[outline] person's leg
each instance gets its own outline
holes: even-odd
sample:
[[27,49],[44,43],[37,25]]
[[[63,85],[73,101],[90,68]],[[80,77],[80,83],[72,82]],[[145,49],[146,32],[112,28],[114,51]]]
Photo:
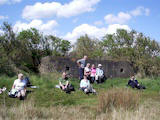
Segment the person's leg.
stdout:
[[83,68],[79,68],[79,76],[80,80],[82,80],[84,75],[84,69]]
[[99,76],[99,83],[102,83],[103,81],[103,76]]
[[68,87],[63,90],[67,93],[70,93],[71,91],[69,87],[68,85]]
[[84,91],[85,94],[88,94],[90,92],[88,88],[85,88]]
[[92,77],[90,77],[90,82],[93,83],[94,83],[94,78]]
[[19,90],[16,95],[16,97],[20,98],[21,94],[21,92]]
[[21,96],[24,97],[26,96],[26,91],[24,90],[19,91],[21,92]]

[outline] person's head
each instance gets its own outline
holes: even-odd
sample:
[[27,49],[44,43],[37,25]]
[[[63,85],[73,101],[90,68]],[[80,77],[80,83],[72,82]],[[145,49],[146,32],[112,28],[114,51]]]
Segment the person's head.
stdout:
[[18,79],[23,80],[23,74],[21,73],[18,74]]
[[95,65],[93,63],[91,68],[95,68]]
[[84,58],[86,61],[88,57],[85,55]]
[[90,67],[90,63],[86,63],[88,64],[85,66],[89,68]]
[[102,64],[98,64],[98,68],[102,68]]
[[63,72],[62,74],[62,78],[66,78],[66,72]]
[[133,74],[130,79],[133,80],[135,79],[135,76]]

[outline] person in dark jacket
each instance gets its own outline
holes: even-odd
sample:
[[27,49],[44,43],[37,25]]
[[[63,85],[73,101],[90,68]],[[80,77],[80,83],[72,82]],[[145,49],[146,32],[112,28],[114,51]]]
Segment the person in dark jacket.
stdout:
[[140,85],[136,79],[134,75],[132,76],[131,77],[129,81],[128,80],[128,85],[132,87],[133,88],[142,89],[146,89],[145,86]]

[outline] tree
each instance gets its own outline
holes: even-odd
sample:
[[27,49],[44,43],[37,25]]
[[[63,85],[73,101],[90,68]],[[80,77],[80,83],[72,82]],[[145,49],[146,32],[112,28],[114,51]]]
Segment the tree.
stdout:
[[65,56],[67,53],[71,48],[71,43],[69,41],[65,40],[62,39],[51,35],[49,36],[48,37],[49,42],[50,40],[51,45],[52,46],[50,46],[52,51],[52,55],[57,56]]
[[85,36],[81,36],[78,40],[77,38],[77,43],[76,41],[74,52],[76,53],[77,57],[84,57],[82,56],[86,55],[90,58],[99,58],[103,56],[103,49],[101,47],[101,42],[95,39],[88,38],[90,37],[86,34]]
[[[154,74],[155,75],[155,70],[152,69],[157,69],[157,67],[160,67],[158,63],[157,65],[157,58],[160,54],[160,45],[155,40],[151,40],[150,38],[145,36],[141,33],[137,33],[137,32],[133,30],[129,32],[125,30],[121,29],[119,29],[116,34],[111,34],[113,35],[108,34],[103,37],[102,42],[103,49],[105,50],[106,54],[113,57],[113,58],[125,60],[129,61],[134,66],[135,70],[140,72],[146,75],[150,75]],[[158,75],[157,72],[156,74]],[[154,56],[154,60],[153,58]],[[153,72],[154,70],[154,73]]]

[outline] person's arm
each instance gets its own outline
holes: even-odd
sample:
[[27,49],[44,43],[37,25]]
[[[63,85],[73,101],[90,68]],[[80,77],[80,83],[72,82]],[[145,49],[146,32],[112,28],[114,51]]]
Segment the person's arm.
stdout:
[[26,89],[27,87],[25,85],[24,90],[26,94]]
[[131,81],[130,79],[128,82],[128,85],[130,85]]
[[84,86],[82,79],[80,83],[80,88],[83,88]]
[[60,88],[61,86],[63,90],[65,86],[63,85],[61,81],[62,81],[62,78],[59,78],[59,82]]
[[62,87],[63,90],[65,87],[60,81],[59,83],[60,87]]
[[77,60],[77,64],[80,68],[80,60]]
[[12,87],[12,89],[15,89],[16,84],[15,80]]
[[136,79],[135,82],[138,86],[139,84],[137,80]]
[[66,83],[65,88],[67,88],[69,84],[69,81],[67,79]]
[[89,80],[88,79],[88,83],[87,87],[90,87],[91,85]]
[[77,60],[77,64],[80,68],[82,63],[82,61],[81,63],[82,59],[78,59],[80,60]]

